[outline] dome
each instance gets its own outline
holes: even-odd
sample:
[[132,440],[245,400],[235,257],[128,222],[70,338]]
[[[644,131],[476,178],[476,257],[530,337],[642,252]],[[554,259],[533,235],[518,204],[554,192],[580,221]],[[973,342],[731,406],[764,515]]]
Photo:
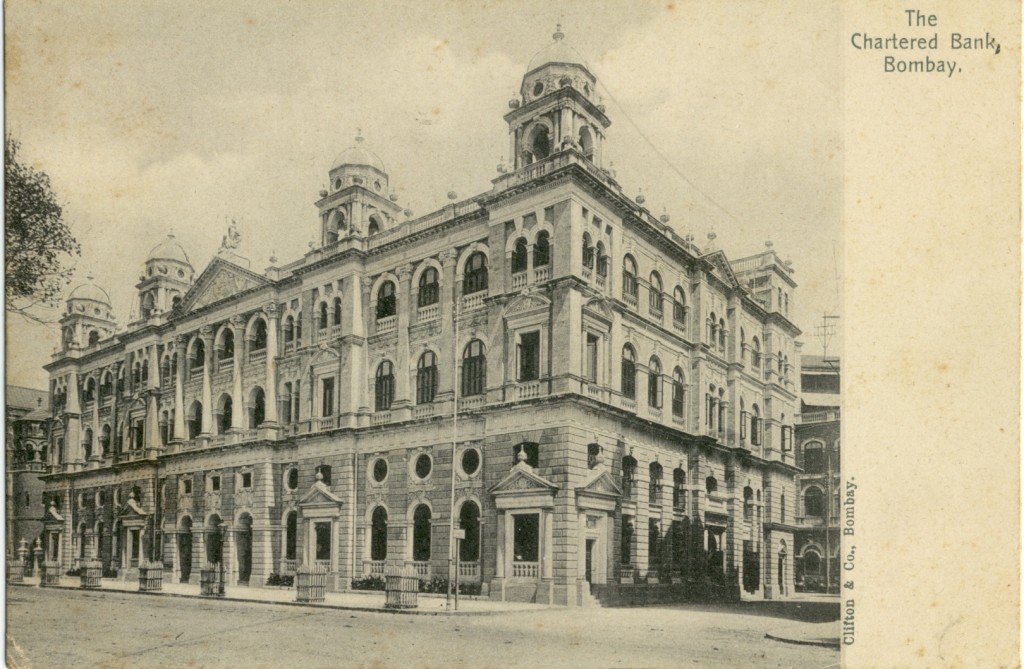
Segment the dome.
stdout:
[[553,42],[535,54],[528,64],[527,72],[531,72],[545,64],[554,63],[577,65],[589,71],[589,68],[581,55],[572,47],[564,41],[564,35],[559,24],[553,36]]
[[168,234],[167,239],[152,249],[147,258],[146,262],[158,260],[167,260],[181,263],[192,266],[183,248],[176,242],[174,234]]
[[89,282],[80,285],[74,289],[68,297],[68,301],[75,300],[87,300],[101,303],[110,308],[111,302],[107,292],[92,282],[92,276],[88,276]]
[[360,134],[355,139],[356,143],[344,151],[335,159],[332,170],[348,165],[353,166],[368,166],[374,168],[382,173],[386,173],[385,167],[381,159],[374,153],[363,146],[364,139]]

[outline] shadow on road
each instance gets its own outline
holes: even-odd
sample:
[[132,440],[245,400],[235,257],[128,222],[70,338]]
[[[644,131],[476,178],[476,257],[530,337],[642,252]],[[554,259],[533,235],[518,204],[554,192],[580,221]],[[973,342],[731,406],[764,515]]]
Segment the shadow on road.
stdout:
[[717,604],[683,604],[664,608],[699,612],[726,613],[769,617],[795,621],[816,623],[838,621],[840,617],[840,603],[824,601],[755,601]]

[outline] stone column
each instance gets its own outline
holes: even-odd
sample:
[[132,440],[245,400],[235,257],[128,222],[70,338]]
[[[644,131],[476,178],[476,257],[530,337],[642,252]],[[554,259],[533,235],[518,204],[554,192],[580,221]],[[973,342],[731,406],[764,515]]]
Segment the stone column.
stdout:
[[201,433],[205,435],[212,435],[212,403],[211,376],[213,357],[213,330],[211,326],[202,326],[200,333],[204,346],[203,374],[202,383],[202,400]]
[[553,568],[552,570],[553,552],[553,510],[542,510],[541,516],[542,526],[542,543],[541,578],[545,580],[552,580]]
[[402,408],[412,403],[413,399],[410,394],[410,368],[412,364],[410,360],[409,338],[410,313],[413,306],[411,300],[411,277],[413,269],[411,264],[405,264],[398,269],[399,282],[397,316],[397,330],[398,336],[396,368],[395,408]]
[[232,392],[232,404],[231,427],[232,431],[242,429],[246,427],[243,423],[242,417],[244,413],[245,404],[243,396],[242,381],[242,370],[241,359],[244,353],[244,318],[239,315],[233,315],[230,320],[230,326],[233,334],[234,348],[232,372],[233,377]]
[[187,438],[184,422],[183,391],[185,358],[187,338],[183,336],[176,336],[174,354],[177,359],[174,370],[175,376],[175,386],[174,405],[175,409],[173,434],[174,440],[183,440]]
[[505,529],[506,521],[506,514],[500,510],[497,515],[497,522],[496,527],[497,531],[496,552],[495,578],[501,579],[505,578],[505,553],[506,533]]
[[454,341],[453,317],[454,279],[456,252],[449,248],[442,251],[439,255],[442,266],[442,271],[439,280],[439,299],[441,334],[441,341],[450,343],[441,348],[439,367],[440,376],[438,385],[439,393],[452,393],[459,382],[458,369],[459,358],[461,354],[461,347],[459,342]]
[[270,302],[263,308],[268,320],[267,335],[265,405],[265,415],[264,424],[276,425],[278,421],[277,390],[277,373],[276,360],[278,353],[278,344],[277,340],[279,311],[276,302]]
[[157,359],[157,344],[151,344],[148,348],[147,364],[148,368],[148,383],[145,389],[147,396],[146,433],[146,445],[147,457],[154,457],[162,445],[160,435],[158,409],[159,366]]

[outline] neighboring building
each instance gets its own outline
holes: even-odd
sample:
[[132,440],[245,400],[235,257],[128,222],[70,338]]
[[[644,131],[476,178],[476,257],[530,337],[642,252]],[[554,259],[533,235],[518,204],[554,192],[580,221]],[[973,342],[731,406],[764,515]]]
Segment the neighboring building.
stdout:
[[788,317],[795,287],[791,270],[771,249],[731,264],[722,251],[698,248],[625,194],[602,158],[609,119],[596,96],[596,77],[557,32],[553,43],[534,57],[505,116],[514,163],[500,168],[491,189],[416,219],[396,205],[385,164],[361,140],[338,157],[316,204],[320,244],[296,261],[257,272],[235,253],[237,234],[230,229],[218,255],[198,274],[173,237],[151,251],[138,284],[138,319],[117,333],[105,292],[87,283],[72,294],[63,320],[64,346],[48,365],[56,424],[47,485],[47,551],[70,567],[81,557],[98,556],[107,568],[132,569],[140,559],[161,559],[176,580],[198,581],[200,564],[223,558],[231,583],[260,585],[273,573],[290,574],[302,562],[326,565],[334,590],[392,564],[413,566],[423,579],[447,576],[451,519],[467,532],[461,544],[461,579],[498,598],[580,605],[588,583],[680,573],[679,529],[697,517],[716,577],[738,579],[749,597],[780,597],[792,590],[796,502],[792,425],[796,417],[796,327]]
[[824,591],[828,583],[831,591],[838,592],[840,564],[840,501],[841,497],[840,454],[840,363],[838,358],[804,355],[801,359],[801,413],[796,429],[796,461],[803,472],[797,479],[800,501],[797,522],[799,529],[796,538],[798,590]]
[[43,482],[40,478],[47,470],[49,436],[47,430],[50,415],[47,391],[9,385],[5,389],[6,417],[6,441],[5,456],[7,480],[6,485],[6,523],[7,540],[5,549],[8,555],[16,555],[22,538],[30,549],[34,541],[42,535],[41,513],[43,509]]

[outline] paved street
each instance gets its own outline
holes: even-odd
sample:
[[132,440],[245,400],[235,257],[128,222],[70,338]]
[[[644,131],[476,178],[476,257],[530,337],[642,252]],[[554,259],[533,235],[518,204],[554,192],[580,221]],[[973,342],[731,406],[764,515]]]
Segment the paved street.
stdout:
[[771,627],[795,623],[770,616],[737,614],[734,610],[632,609],[543,610],[468,617],[400,615],[241,602],[205,600],[125,593],[12,587],[7,590],[7,662],[12,667],[274,667],[441,667],[788,667],[811,668],[837,666],[839,652],[825,648],[787,644],[763,638]]

